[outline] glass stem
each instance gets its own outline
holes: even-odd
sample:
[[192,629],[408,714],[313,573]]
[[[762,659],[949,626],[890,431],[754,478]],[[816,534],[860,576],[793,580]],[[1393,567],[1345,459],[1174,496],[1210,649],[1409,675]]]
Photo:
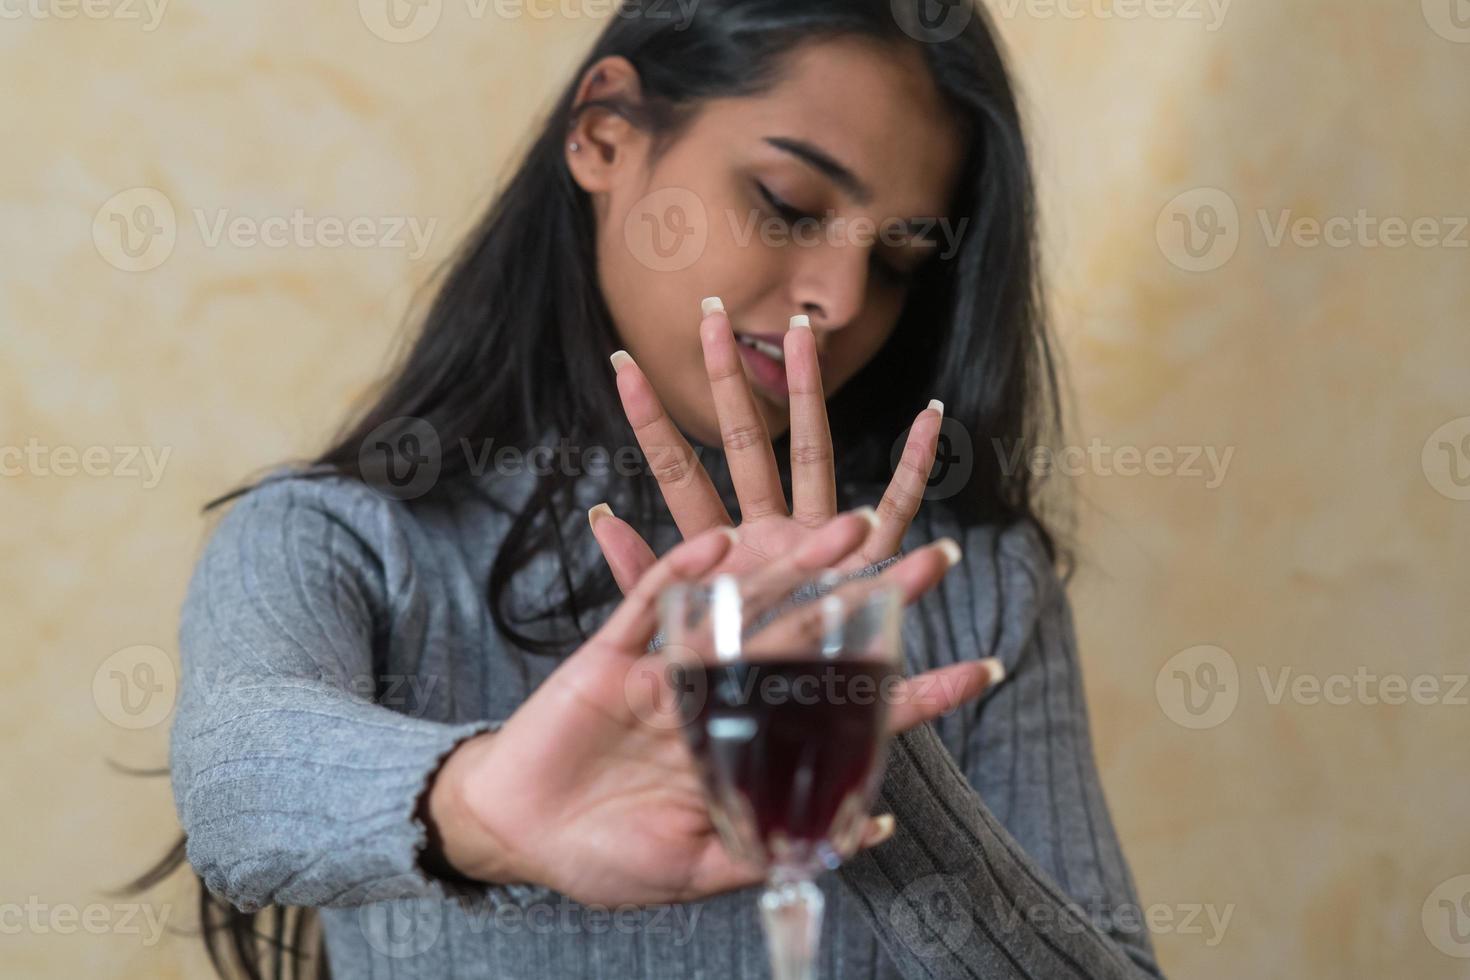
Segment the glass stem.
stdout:
[[777,872],[770,878],[760,899],[760,909],[772,966],[773,980],[815,980],[814,964],[819,944],[824,906],[823,892],[807,877],[786,877]]

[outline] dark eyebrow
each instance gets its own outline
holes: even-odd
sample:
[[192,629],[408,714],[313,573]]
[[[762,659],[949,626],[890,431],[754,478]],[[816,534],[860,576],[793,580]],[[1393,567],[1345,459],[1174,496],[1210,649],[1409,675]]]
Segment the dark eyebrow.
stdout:
[[[774,136],[765,138],[766,143],[795,156],[826,175],[858,203],[866,205],[871,202],[873,195],[872,190],[846,166],[840,163],[824,150],[806,141],[787,137]],[[909,219],[901,223],[903,230],[922,245],[938,245],[933,236],[933,221],[924,219]]]
[[824,174],[846,192],[859,204],[869,204],[873,195],[870,188],[847,167],[840,163],[825,151],[807,141],[785,137],[766,137],[765,142],[774,147],[797,157]]

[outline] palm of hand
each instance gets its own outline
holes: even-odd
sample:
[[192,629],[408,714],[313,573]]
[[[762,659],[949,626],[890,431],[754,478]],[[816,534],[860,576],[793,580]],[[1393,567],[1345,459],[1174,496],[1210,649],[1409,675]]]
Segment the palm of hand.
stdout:
[[[661,658],[595,640],[553,673],[499,733],[497,755],[516,771],[537,773],[532,781],[517,776],[518,796],[510,800],[490,785],[483,788],[484,811],[492,832],[506,841],[538,836],[539,864],[521,870],[528,879],[544,882],[582,902],[646,902],[678,900],[758,882],[759,871],[739,864],[726,853],[710,818],[700,778],[680,731],[672,691],[663,679]],[[547,813],[559,814],[555,821],[544,820]]]
[[[741,523],[737,529],[739,541],[717,568],[717,572],[741,575],[767,566],[779,556],[791,550],[809,537],[815,529],[793,518],[779,515],[772,515]],[[844,559],[838,566],[839,570],[845,571],[863,567],[871,561],[858,551]]]

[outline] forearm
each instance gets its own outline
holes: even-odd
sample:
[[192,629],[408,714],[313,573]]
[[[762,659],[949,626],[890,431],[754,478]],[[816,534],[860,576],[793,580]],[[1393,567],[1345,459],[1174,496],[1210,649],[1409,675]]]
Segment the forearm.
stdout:
[[[1093,755],[1080,666],[1067,596],[1037,535],[1024,524],[1002,531],[977,527],[967,532],[964,560],[912,621],[905,641],[931,665],[998,656],[1008,677],[976,705],[895,738],[877,807],[893,810],[899,827],[893,839],[848,863],[841,876],[862,896],[877,935],[907,977],[946,980],[950,977],[1160,977],[1125,857],[1112,826]],[[928,533],[950,532],[938,525]]]
[[877,808],[895,813],[898,829],[891,841],[853,857],[840,871],[843,880],[861,896],[870,921],[892,960],[911,978],[1033,977],[1137,978],[1160,977],[1143,937],[1104,932],[1088,910],[1062,891],[995,818],[963,776],[931,727],[923,725],[895,739]]

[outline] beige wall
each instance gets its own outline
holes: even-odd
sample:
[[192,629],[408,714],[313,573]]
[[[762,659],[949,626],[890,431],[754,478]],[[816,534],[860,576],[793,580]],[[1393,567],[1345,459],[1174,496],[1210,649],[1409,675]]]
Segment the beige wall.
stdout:
[[[1439,900],[1465,894],[1470,872],[1469,706],[1437,704],[1325,703],[1274,689],[1284,669],[1317,680],[1360,673],[1365,694],[1394,693],[1390,676],[1443,678],[1466,671],[1469,503],[1440,446],[1470,433],[1469,233],[1447,217],[1470,214],[1470,34],[1448,18],[1453,0],[1375,4],[1266,0],[1214,8],[1195,0],[1141,4],[996,0],[1035,117],[1056,318],[1075,380],[1078,447],[1155,449],[1155,475],[1119,475],[1114,454],[1081,468],[1083,566],[1074,590],[1103,776],[1168,968],[1177,977],[1466,977],[1470,943],[1455,943]],[[155,664],[166,709],[178,603],[201,532],[196,505],[254,467],[312,447],[374,374],[412,293],[485,201],[500,168],[598,26],[596,17],[470,19],[456,0],[422,41],[392,44],[370,31],[351,4],[199,4],[90,6],[113,17],[40,18],[74,9],[63,0],[3,4],[0,197],[0,444],[38,454],[0,482],[5,687],[0,902],[38,908],[42,929],[1,919],[0,958],[6,976],[203,977],[192,939],[149,940],[147,923],[101,893],[150,861],[176,833],[165,781],[123,778],[104,764],[163,765],[167,722],[123,711],[112,674]],[[286,215],[435,221],[427,249],[211,247],[193,215]],[[1322,219],[1433,218],[1420,232],[1459,243],[1373,247],[1380,233],[1352,231],[1346,248],[1273,238],[1280,217]],[[173,252],[148,272],[119,250],[112,212],[143,214],[139,186],[159,190],[176,212]],[[1174,215],[1235,230],[1192,259]],[[183,881],[148,906],[170,926],[194,926]],[[1222,481],[1191,475],[1191,446],[1232,453]],[[1201,714],[1191,714],[1180,676],[1207,680],[1213,668],[1222,688]],[[133,476],[116,447],[142,447],[163,470]],[[1221,939],[1204,915],[1182,933],[1192,905],[1231,915]],[[95,446],[88,474],[63,476],[68,454]]]

